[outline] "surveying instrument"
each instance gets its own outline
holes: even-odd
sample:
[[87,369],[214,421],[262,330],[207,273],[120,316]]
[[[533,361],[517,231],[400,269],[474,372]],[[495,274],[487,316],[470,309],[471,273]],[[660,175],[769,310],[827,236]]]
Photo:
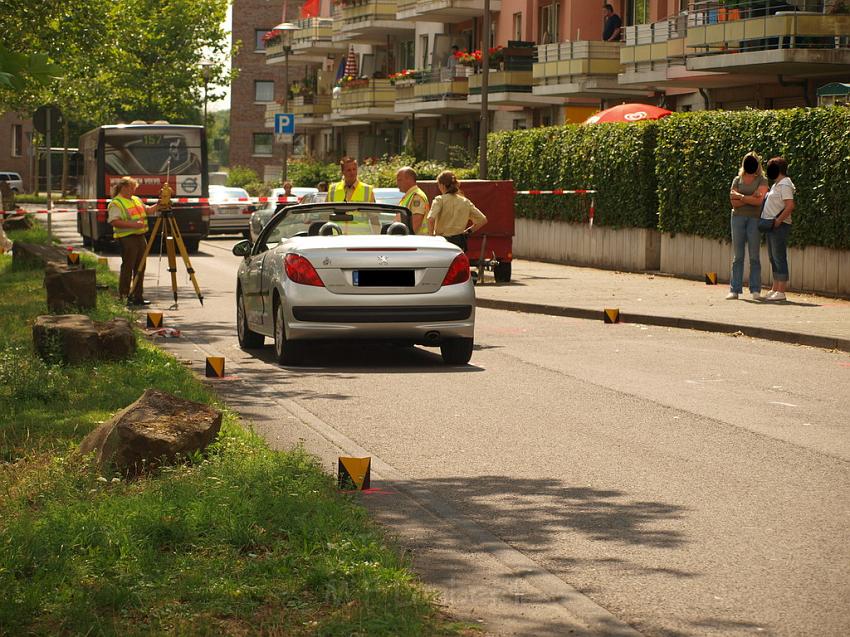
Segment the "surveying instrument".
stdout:
[[[166,250],[174,303],[169,309],[178,309],[176,252],[175,245],[181,256],[199,301],[203,307],[203,296],[198,283],[176,220],[171,205],[171,198],[172,190],[168,183],[168,173],[160,192],[158,215],[145,248],[142,258],[141,266],[132,283],[128,298],[132,298],[137,286],[144,277],[148,256],[159,234],[160,240],[160,262],[162,257],[163,240]],[[167,172],[170,173],[170,158]]]

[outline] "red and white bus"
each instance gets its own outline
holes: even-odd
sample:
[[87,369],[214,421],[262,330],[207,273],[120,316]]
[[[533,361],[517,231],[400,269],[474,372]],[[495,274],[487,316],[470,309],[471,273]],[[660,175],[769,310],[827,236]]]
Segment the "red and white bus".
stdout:
[[[205,127],[156,122],[101,126],[82,135],[79,144],[83,173],[79,180],[78,231],[82,235],[84,245],[101,249],[113,241],[112,228],[107,222],[107,209],[113,185],[123,176],[131,176],[140,183],[136,195],[145,200],[158,198],[162,186],[167,178],[172,189],[173,212],[188,251],[196,253],[200,241],[208,235],[210,211],[208,201],[208,165]],[[156,218],[150,217],[149,228]]]

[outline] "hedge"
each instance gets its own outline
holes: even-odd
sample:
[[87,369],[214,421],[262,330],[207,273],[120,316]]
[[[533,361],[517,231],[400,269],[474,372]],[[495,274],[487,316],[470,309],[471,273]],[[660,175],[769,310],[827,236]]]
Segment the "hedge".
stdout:
[[[611,124],[592,126],[571,125],[494,133],[488,137],[488,178],[493,179],[513,179],[517,190],[542,189],[597,189],[595,223],[615,227],[655,227],[657,223],[657,207],[654,150],[657,125],[654,121],[635,124]],[[516,213],[518,217],[586,222],[590,199],[576,196],[548,195],[516,195]]]
[[[760,111],[677,113],[657,122],[580,126],[572,125],[493,133],[488,138],[489,178],[514,180],[517,190],[597,188],[595,224],[619,227],[656,227],[668,233],[685,233],[716,239],[730,239],[728,189],[745,153],[755,149],[765,160],[780,155],[789,161],[789,174],[797,187],[796,206],[790,242],[796,246],[814,245],[850,250],[850,109],[839,107]],[[516,216],[577,222],[587,221],[587,200],[568,196],[516,196]]]
[[789,163],[788,173],[796,187],[796,206],[793,214],[794,228],[790,236],[790,243],[797,246],[814,245],[850,250],[850,109],[838,107],[764,111],[723,112],[719,111],[677,114],[659,121],[656,151],[656,168],[659,204],[659,228],[665,232],[682,232],[710,238],[730,238],[728,189],[745,153],[755,149],[766,162],[770,157],[783,156]]

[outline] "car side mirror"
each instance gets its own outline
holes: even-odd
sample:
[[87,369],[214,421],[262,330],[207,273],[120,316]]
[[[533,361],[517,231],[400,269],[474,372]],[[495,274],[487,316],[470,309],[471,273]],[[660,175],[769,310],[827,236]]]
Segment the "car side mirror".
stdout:
[[246,257],[250,255],[253,245],[250,240],[243,240],[236,243],[232,248],[232,252],[235,256]]

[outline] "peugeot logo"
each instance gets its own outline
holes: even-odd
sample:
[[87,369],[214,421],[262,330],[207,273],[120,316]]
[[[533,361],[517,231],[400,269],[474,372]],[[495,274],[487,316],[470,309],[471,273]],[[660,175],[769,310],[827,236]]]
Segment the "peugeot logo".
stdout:
[[378,256],[378,264],[381,265],[388,265],[388,260],[386,256]]

